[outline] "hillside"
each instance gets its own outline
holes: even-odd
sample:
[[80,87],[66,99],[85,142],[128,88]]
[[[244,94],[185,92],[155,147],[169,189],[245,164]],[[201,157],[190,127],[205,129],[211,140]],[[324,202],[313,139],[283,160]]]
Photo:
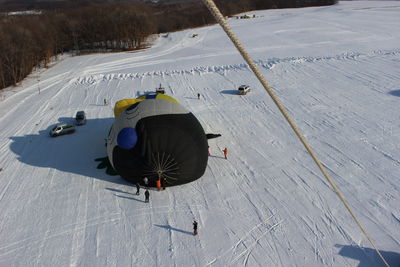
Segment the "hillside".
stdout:
[[[89,55],[76,57],[66,56],[51,67],[34,73],[19,86],[5,89],[0,96],[0,243],[0,266],[286,266],[384,266],[278,111],[219,26],[213,26],[160,35],[149,49],[138,52]],[[400,46],[400,3],[395,1],[344,1],[335,6],[250,12],[257,18],[249,19],[230,19],[229,22],[293,117],[308,140],[391,265],[398,266],[400,259]],[[95,159],[106,155],[104,140],[113,121],[113,104],[123,98],[134,97],[157,87],[161,83],[168,95],[175,98],[198,118],[206,132],[219,133],[223,136],[209,141],[211,151],[206,172],[203,177],[193,183],[151,192],[149,204],[143,202],[143,194],[136,196],[134,187],[117,176],[108,176],[103,169],[98,169]],[[78,110],[85,110],[88,118],[87,125],[78,127],[76,133],[55,138],[49,137],[49,131],[57,122],[73,122],[73,117]],[[249,84],[253,90],[246,96],[238,96],[235,89],[242,84]],[[199,221],[199,236],[191,236],[193,219]],[[221,151],[225,147],[229,148],[228,160],[224,159]],[[102,104],[106,98],[110,105]]]

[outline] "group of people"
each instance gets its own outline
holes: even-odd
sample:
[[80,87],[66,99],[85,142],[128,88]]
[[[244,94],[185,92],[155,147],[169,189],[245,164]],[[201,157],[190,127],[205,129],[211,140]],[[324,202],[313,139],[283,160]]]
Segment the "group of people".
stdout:
[[[145,198],[145,203],[147,203],[149,202],[149,198],[150,194],[148,188],[148,183],[149,181],[147,177],[146,176],[143,180],[144,183],[146,187],[145,194],[144,192]],[[197,235],[198,233],[198,224],[196,220],[194,220],[193,223],[193,235]],[[136,190],[136,195],[140,195],[140,187],[139,183],[136,183],[136,187],[137,191]],[[165,189],[165,180],[163,183],[163,189]]]
[[[161,178],[159,178],[156,182],[156,186],[158,190],[161,190],[161,187],[164,191],[165,190],[167,181],[165,177]],[[150,194],[148,189],[149,187],[148,185],[149,181],[147,177],[144,177],[143,181],[146,189],[144,195],[145,193],[145,201],[146,203],[149,202],[149,198]],[[136,195],[140,195],[140,184],[138,183],[136,183]]]

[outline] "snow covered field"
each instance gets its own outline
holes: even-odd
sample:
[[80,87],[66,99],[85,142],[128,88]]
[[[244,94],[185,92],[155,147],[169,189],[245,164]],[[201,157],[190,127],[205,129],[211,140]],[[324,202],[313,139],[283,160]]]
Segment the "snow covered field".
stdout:
[[[270,99],[218,25],[161,35],[150,49],[141,52],[101,54],[65,58],[51,68],[32,75],[19,86],[2,92],[0,98],[0,219],[0,266],[286,266],[384,266]],[[285,105],[391,266],[400,265],[400,1],[356,1],[325,7],[250,12],[258,18],[243,20],[233,19],[229,22]],[[94,159],[106,156],[104,140],[113,121],[113,104],[123,98],[134,97],[161,84],[166,88],[166,92],[195,114],[207,132],[221,133],[222,137],[210,140],[211,155],[205,175],[195,182],[160,192],[151,191],[150,204],[144,203],[144,195],[136,196],[134,188],[117,176],[108,176],[103,169],[97,169]],[[53,138],[49,137],[49,129],[59,122],[71,122],[77,110],[86,110],[88,119],[87,125],[78,127],[76,134]],[[253,91],[245,96],[237,96],[235,89],[242,84],[249,84]],[[199,222],[199,236],[191,235],[193,218]],[[228,160],[224,159],[221,151],[225,147],[229,149]],[[104,107],[102,99],[107,99],[110,104]],[[198,101],[197,92],[203,96]]]

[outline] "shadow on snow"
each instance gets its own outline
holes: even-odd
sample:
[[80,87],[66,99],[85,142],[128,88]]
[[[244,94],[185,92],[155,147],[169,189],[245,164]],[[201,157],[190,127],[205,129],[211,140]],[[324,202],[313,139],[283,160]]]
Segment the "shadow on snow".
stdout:
[[393,90],[388,93],[391,95],[400,97],[400,89],[398,90]]
[[114,196],[125,199],[134,200],[139,202],[146,203],[144,200],[139,199],[131,197],[121,195],[115,194],[113,194]]
[[[356,246],[352,246],[348,245],[345,246],[341,245],[334,245],[339,248],[340,248],[339,255],[353,259],[359,261],[358,267],[377,267],[382,266],[382,267],[386,266],[377,253],[375,249]],[[400,254],[395,252],[384,251],[380,251],[380,252],[390,266],[399,266],[400,260]]]
[[155,226],[166,229],[172,231],[174,231],[186,234],[193,235],[193,233],[188,231],[183,230],[172,227],[169,225],[162,225],[154,224]]
[[[131,192],[124,191],[119,189],[109,188],[111,187],[107,187],[104,189],[118,193],[120,193],[132,195],[137,195]],[[136,187],[134,190],[136,191]]]
[[[106,156],[105,139],[114,120],[113,118],[101,118],[99,119],[88,119],[86,125],[76,127],[75,133],[56,137],[50,137],[49,132],[56,125],[54,124],[44,130],[40,130],[38,134],[33,134],[22,136],[17,136],[9,137],[12,141],[10,148],[18,157],[18,160],[26,164],[38,167],[51,168],[66,172],[73,173],[115,183],[128,185],[130,184],[117,175],[113,177],[106,174],[104,170],[97,169],[98,162],[93,161],[97,158]],[[75,119],[62,117],[58,123],[66,123],[73,124]]]
[[236,90],[223,90],[219,92],[223,94],[238,95],[238,91]]

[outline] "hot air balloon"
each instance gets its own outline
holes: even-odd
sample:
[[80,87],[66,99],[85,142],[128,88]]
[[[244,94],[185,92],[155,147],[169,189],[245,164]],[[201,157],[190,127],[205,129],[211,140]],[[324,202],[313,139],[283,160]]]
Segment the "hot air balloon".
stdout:
[[208,145],[206,135],[201,125],[194,115],[182,106],[173,98],[164,94],[148,94],[135,99],[124,99],[117,102],[114,108],[115,120],[110,130],[107,140],[107,152],[110,163],[117,173],[129,182],[142,184],[144,177],[148,178],[150,186],[156,186],[157,182],[161,180],[164,186],[173,186],[188,183],[201,177],[204,173],[207,165],[208,155]]

